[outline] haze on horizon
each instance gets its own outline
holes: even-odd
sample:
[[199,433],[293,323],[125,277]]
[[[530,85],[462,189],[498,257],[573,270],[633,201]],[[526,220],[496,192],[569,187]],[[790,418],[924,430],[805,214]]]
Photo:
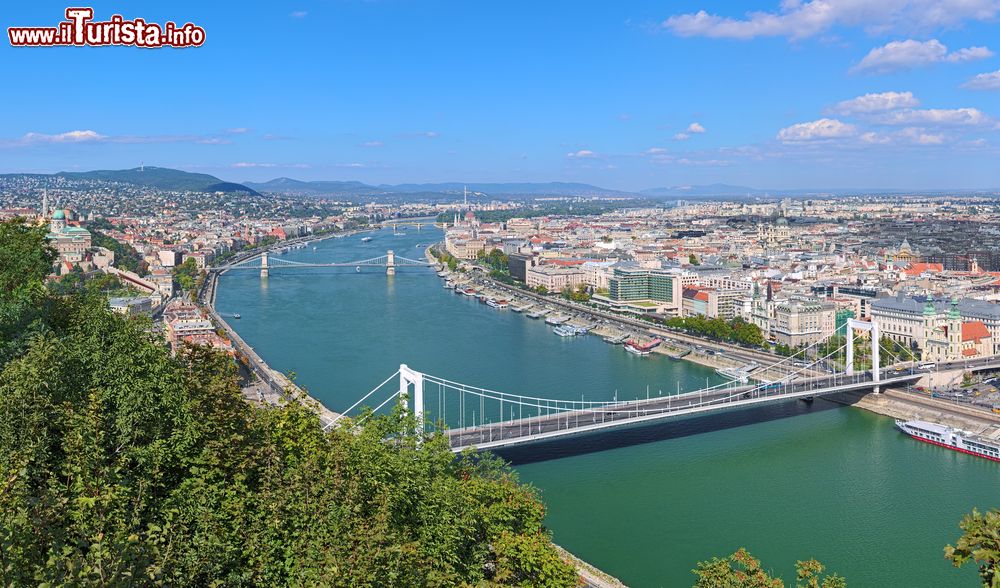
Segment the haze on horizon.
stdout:
[[[724,183],[766,189],[897,189],[1000,188],[1000,43],[999,0],[884,0],[876,5],[860,0],[758,0],[746,3],[636,1],[587,5],[514,1],[489,5],[451,1],[306,0],[252,8],[183,0],[162,6],[92,2],[97,20],[117,13],[154,22],[193,22],[206,29],[206,45],[194,49],[78,48],[0,48],[9,89],[0,98],[0,173],[132,168],[140,163],[207,173],[232,181],[262,181],[283,176],[304,180],[358,180],[369,184],[421,182],[581,182],[625,190],[678,185]],[[50,26],[62,19],[66,4],[44,0],[6,9],[6,26]]]

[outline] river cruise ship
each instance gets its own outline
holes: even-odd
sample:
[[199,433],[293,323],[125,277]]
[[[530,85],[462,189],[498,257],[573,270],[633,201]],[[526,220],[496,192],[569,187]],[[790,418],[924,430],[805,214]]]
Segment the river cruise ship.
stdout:
[[896,426],[903,432],[918,440],[957,451],[982,457],[996,461],[1000,461],[1000,442],[982,437],[963,431],[939,424],[916,420],[896,420]]

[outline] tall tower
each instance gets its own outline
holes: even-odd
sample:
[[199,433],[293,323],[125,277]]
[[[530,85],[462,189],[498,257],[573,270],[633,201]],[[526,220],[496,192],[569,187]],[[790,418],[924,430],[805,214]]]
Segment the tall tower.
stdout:
[[43,193],[41,213],[41,217],[44,219],[48,219],[49,215],[48,206],[48,200],[47,189],[43,189]]

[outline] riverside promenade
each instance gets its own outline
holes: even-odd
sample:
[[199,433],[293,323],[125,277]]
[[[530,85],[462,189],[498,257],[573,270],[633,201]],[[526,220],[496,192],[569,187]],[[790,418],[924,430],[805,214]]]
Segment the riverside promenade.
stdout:
[[[244,389],[245,396],[250,391],[249,397],[261,403],[276,405],[290,401],[297,401],[313,410],[319,417],[324,428],[333,423],[340,415],[328,408],[297,385],[284,374],[271,368],[258,354],[215,309],[215,304],[219,273],[209,272],[198,298],[214,324],[223,330],[232,343],[235,350],[244,358],[249,369],[258,378],[258,384]],[[315,241],[349,236],[364,231],[359,230],[343,233],[333,233],[319,236],[305,237],[274,244],[268,247],[253,249],[242,253],[235,257],[234,261],[251,258],[264,252],[304,241]]]

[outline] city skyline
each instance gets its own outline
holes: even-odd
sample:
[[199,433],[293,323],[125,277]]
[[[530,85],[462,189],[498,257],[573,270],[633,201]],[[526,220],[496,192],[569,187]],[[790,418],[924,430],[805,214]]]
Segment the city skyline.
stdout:
[[[129,168],[144,164],[208,173],[230,181],[263,181],[281,176],[305,180],[356,180],[371,184],[415,182],[581,182],[623,190],[718,182],[764,189],[994,189],[1000,186],[1000,166],[995,165],[1000,137],[1000,61],[994,41],[1000,4],[993,1],[933,2],[898,0],[872,7],[856,2],[768,0],[737,9],[704,1],[664,4],[645,2],[573,10],[570,6],[517,3],[486,7],[437,2],[416,7],[397,2],[300,2],[239,14],[223,7],[181,2],[165,7],[94,3],[95,19],[121,12],[126,18],[197,23],[208,33],[203,47],[186,49],[88,48],[1,48],[8,73],[23,89],[0,99],[7,116],[0,124],[1,172],[47,172]],[[66,5],[42,2],[8,10],[6,26],[50,26],[62,19]]]

